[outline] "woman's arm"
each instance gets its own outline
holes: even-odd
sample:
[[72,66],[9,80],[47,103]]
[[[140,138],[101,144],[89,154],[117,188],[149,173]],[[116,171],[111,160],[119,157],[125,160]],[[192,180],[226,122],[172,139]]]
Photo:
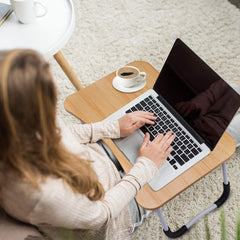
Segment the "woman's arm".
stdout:
[[156,120],[156,117],[154,117],[153,113],[146,112],[142,111],[135,111],[137,112],[130,113],[125,115],[118,120],[112,121],[100,122],[89,124],[75,124],[69,126],[70,131],[76,136],[81,143],[97,142],[98,140],[106,138],[115,138],[124,137],[129,135],[136,130],[141,127],[145,124],[154,124],[154,120]]
[[150,137],[147,133],[140,148],[136,164],[132,168],[116,185],[106,192],[103,200],[94,201],[90,201],[85,195],[73,193],[71,189],[66,184],[64,188],[61,179],[50,179],[52,180],[42,185],[42,197],[36,205],[31,213],[26,220],[33,224],[46,223],[56,226],[71,228],[94,229],[99,228],[109,221],[117,216],[128,204],[134,197],[143,185],[150,181],[156,174],[159,168],[164,162],[172,149],[171,144],[175,137],[169,132],[164,136],[161,134],[154,139],[150,144],[149,141]]
[[96,201],[90,201],[85,195],[73,193],[72,190],[59,179],[49,179],[42,187],[42,196],[37,204],[26,220],[35,225],[42,223],[50,224],[54,226],[70,228],[71,229],[95,229],[99,228],[117,216],[128,204],[134,197],[140,188],[149,181],[151,180],[158,170],[155,164],[150,160],[143,157],[139,157],[137,162],[127,175],[117,184],[115,186],[105,193],[104,199]]
[[110,121],[93,123],[89,124],[74,124],[69,126],[70,131],[71,131],[78,140],[82,143],[87,143],[91,142],[92,143],[96,142],[101,139],[106,138],[119,138],[120,134],[119,125],[117,120],[113,121]]

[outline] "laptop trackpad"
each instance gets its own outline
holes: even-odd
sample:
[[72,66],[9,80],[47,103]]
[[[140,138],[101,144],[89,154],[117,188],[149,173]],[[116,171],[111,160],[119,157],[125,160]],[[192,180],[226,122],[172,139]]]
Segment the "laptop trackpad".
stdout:
[[[134,133],[127,137],[113,140],[114,142],[121,151],[131,163],[133,166],[135,163],[138,155],[138,151],[142,143],[144,136],[144,135],[141,130],[138,130],[134,132]],[[152,191],[157,191],[161,188],[167,183],[169,182],[169,176],[173,176],[174,171],[170,166],[169,170],[169,165],[166,160],[165,162],[161,167],[159,170],[158,174],[149,182],[149,186],[154,190]]]
[[135,164],[138,154],[138,151],[143,141],[144,136],[140,129],[136,131],[127,137],[119,139],[113,140],[114,142],[117,146],[127,158],[132,164]]

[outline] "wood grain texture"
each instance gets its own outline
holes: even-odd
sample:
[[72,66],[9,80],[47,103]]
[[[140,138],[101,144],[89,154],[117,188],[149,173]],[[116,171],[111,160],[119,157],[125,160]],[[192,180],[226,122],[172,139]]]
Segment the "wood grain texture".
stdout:
[[55,59],[61,67],[69,79],[77,90],[83,89],[83,87],[79,80],[75,74],[71,67],[65,58],[61,51],[58,51],[54,56]]
[[[113,88],[112,81],[115,75],[115,72],[112,73],[83,89],[81,89],[65,99],[64,106],[67,111],[86,123],[101,121],[132,100],[144,92],[153,87],[159,73],[153,66],[146,62],[141,61],[137,61],[127,64],[134,66],[147,73],[147,79],[146,77],[147,85],[141,90],[134,93],[122,93]],[[191,185],[223,163],[233,155],[236,149],[236,145],[232,137],[227,133],[225,133],[214,150],[205,158],[186,171],[167,185],[158,191],[154,192],[148,184],[147,184],[140,190],[136,197],[139,204],[146,209],[156,209],[158,208],[174,197]],[[104,139],[105,143],[110,147],[122,166],[125,172],[128,172],[132,166],[128,160],[110,139]]]
[[92,122],[100,121],[104,119],[129,102],[144,92],[153,87],[159,72],[155,69],[149,64],[145,62],[134,62],[127,65],[132,65],[138,67],[142,71],[147,72],[146,82],[146,86],[141,90],[137,92],[133,93],[123,93],[115,89],[112,85],[112,81],[116,73],[114,72],[99,80],[85,88],[73,94],[66,99],[64,103],[64,106],[66,110],[82,120],[82,121],[87,123]]

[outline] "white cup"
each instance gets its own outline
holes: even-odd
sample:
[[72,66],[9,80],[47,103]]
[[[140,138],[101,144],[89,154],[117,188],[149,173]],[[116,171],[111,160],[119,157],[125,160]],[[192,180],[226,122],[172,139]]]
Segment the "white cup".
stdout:
[[41,1],[33,0],[11,0],[11,2],[13,10],[19,21],[20,22],[24,24],[29,24],[35,22],[37,17],[41,17],[47,14],[47,8]]
[[134,87],[140,85],[140,84],[145,82],[146,77],[146,73],[144,72],[139,72],[141,71],[137,68],[133,66],[124,66],[126,67],[119,68],[116,72],[116,81],[118,85],[123,87],[128,88]]

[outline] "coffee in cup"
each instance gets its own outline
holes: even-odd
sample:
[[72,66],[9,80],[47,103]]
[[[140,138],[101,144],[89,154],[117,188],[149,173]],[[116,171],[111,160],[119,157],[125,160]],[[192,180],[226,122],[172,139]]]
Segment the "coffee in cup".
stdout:
[[116,80],[118,85],[126,88],[130,88],[138,85],[145,82],[146,77],[146,73],[144,72],[139,72],[141,71],[137,68],[133,66],[126,66],[121,68],[116,71]]

